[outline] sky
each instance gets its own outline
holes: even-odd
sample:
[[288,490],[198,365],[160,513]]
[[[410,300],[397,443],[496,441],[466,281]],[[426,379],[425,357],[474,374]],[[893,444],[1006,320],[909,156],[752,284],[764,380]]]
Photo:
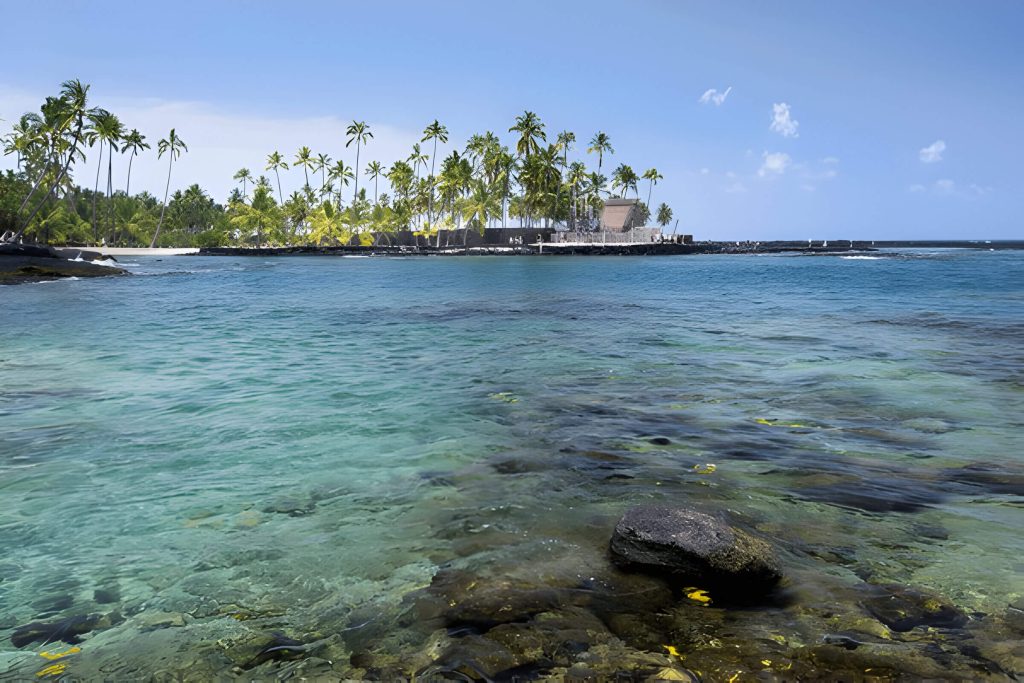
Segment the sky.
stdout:
[[[525,109],[538,113],[551,141],[560,130],[573,130],[578,140],[569,157],[598,165],[586,144],[597,131],[608,133],[616,153],[604,160],[604,175],[623,162],[639,173],[654,166],[665,178],[653,189],[652,204],[669,203],[678,221],[678,231],[703,239],[1024,239],[1024,3],[1015,0],[783,1],[638,0],[618,3],[597,1],[428,2],[89,2],[38,0],[30,3],[3,3],[0,65],[0,133],[71,77],[91,85],[90,103],[110,110],[154,144],[173,127],[190,148],[173,169],[171,189],[198,183],[220,202],[225,201],[239,167],[265,174],[266,155],[277,149],[290,160],[303,144],[354,165],[354,146],[346,149],[344,129],[352,119],[366,120],[374,134],[359,163],[405,159],[427,124],[437,118],[450,129],[450,141],[438,149],[438,161],[473,134],[493,130],[511,147],[515,138],[507,130]],[[163,195],[167,161],[150,151],[132,164],[132,189]],[[305,183],[302,171],[291,169],[280,178],[286,194]],[[76,173],[79,183],[94,179],[93,157]],[[126,158],[115,158],[115,184],[123,187]],[[14,156],[0,157],[0,168],[13,168]]]

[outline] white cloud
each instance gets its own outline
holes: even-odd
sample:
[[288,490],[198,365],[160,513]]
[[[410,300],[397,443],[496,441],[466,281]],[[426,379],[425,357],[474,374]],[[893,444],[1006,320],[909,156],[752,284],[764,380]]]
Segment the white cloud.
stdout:
[[940,139],[919,151],[919,157],[921,162],[926,163],[935,163],[942,160],[942,155],[946,148],[946,143]]
[[735,182],[730,185],[724,188],[725,193],[734,194],[745,193],[747,190],[746,186],[740,182]]
[[833,156],[829,156],[822,159],[821,162],[828,165],[834,165],[839,163],[839,158]]
[[970,183],[964,186],[951,179],[939,179],[929,186],[919,183],[912,184],[908,188],[909,192],[917,194],[927,194],[935,196],[952,196],[964,199],[973,199],[989,195],[994,192],[994,188],[990,186],[982,186],[975,183]]
[[[264,170],[268,153],[278,150],[291,164],[299,147],[307,145],[316,153],[325,152],[334,160],[341,158],[348,165],[355,165],[355,146],[345,148],[345,129],[355,114],[288,118],[262,116],[239,110],[228,110],[203,102],[107,97],[90,90],[90,103],[108,109],[117,115],[127,128],[139,128],[153,148],[142,153],[132,164],[131,186],[133,191],[146,190],[162,198],[167,169],[167,158],[157,159],[156,144],[173,126],[188,146],[188,152],[175,161],[171,181],[171,191],[198,182],[217,202],[224,202],[236,184],[232,177],[239,168],[248,167],[256,177],[264,173],[274,181],[272,173]],[[419,141],[420,134],[370,120],[369,124],[374,136],[360,154],[361,171],[371,159],[388,164],[408,155],[412,144]],[[0,85],[0,116],[6,120],[0,127],[4,131],[24,112],[37,110],[45,96],[8,89]],[[293,168],[281,173],[281,184],[285,197],[305,183],[302,170]],[[114,155],[114,186],[123,189],[128,160],[128,156]],[[76,176],[88,185],[96,158],[89,158],[76,167]],[[14,156],[0,157],[0,168],[14,168]],[[372,195],[372,183],[364,174],[359,183]],[[319,187],[319,175],[310,175],[310,184]],[[386,191],[387,183],[381,178],[380,191]]]
[[705,167],[700,169],[699,173],[701,174],[699,175],[707,175],[710,173],[710,169]]
[[790,106],[786,103],[774,103],[773,108],[772,121],[769,129],[778,133],[784,137],[798,137],[798,130],[799,122],[791,118],[791,113]]
[[791,164],[791,158],[788,154],[780,152],[770,153],[766,151],[763,154],[763,161],[762,165],[758,171],[758,176],[763,177],[770,175],[782,175]]
[[716,106],[721,106],[724,102],[730,93],[732,88],[729,85],[724,92],[719,92],[713,88],[705,91],[698,101],[702,104],[713,104]]

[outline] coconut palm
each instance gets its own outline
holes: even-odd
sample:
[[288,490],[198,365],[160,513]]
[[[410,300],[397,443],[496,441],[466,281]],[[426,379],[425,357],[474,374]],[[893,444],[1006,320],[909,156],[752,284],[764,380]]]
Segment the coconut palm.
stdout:
[[244,200],[247,194],[246,189],[247,183],[253,182],[253,176],[248,168],[241,168],[234,174],[233,179],[242,183],[242,199]]
[[331,162],[330,158],[327,154],[319,153],[314,161],[314,165],[313,169],[314,173],[318,171],[322,173],[322,180],[321,195],[323,195],[323,191],[327,181],[326,174]]
[[659,207],[657,213],[657,217],[656,219],[660,226],[665,227],[672,220],[673,214],[672,210],[664,201]]
[[642,178],[647,180],[650,182],[647,206],[651,206],[651,195],[653,190],[653,186],[657,184],[657,182],[663,179],[663,176],[654,168],[650,168],[643,173]]
[[[89,87],[76,79],[63,82],[60,96],[56,98],[48,98],[44,108],[44,120],[48,111],[53,114],[53,120],[48,122],[44,133],[47,139],[43,144],[48,153],[36,180],[19,207],[19,214],[25,209],[50,172],[56,168],[60,169],[44,197],[27,216],[20,229],[11,237],[11,241],[18,241],[36,215],[63,182],[74,160],[82,156],[79,146],[83,140],[86,122],[93,111],[86,107]],[[67,137],[71,137],[71,141],[67,143]],[[69,133],[74,128],[74,134]]]
[[612,189],[618,187],[622,189],[623,198],[629,189],[636,190],[638,178],[632,168],[625,164],[621,164],[613,171],[612,178]]
[[275,151],[268,155],[265,170],[273,170],[275,173],[279,194],[279,203],[283,203],[283,195],[281,188],[279,173],[281,169],[287,170],[289,167],[287,163],[278,151]]
[[124,134],[124,127],[116,116],[106,110],[100,109],[93,112],[90,116],[90,129],[87,133],[86,138],[90,145],[98,144],[97,168],[96,177],[92,199],[92,216],[93,238],[95,242],[99,243],[99,237],[97,211],[98,185],[103,156],[104,145],[106,145],[108,153],[108,190],[110,189],[112,169],[111,158],[113,152],[118,150],[118,145]]
[[338,181],[338,208],[341,209],[341,199],[343,187],[347,185],[354,178],[353,169],[345,165],[342,160],[338,160],[330,170],[330,177],[332,181]]
[[602,166],[604,153],[615,153],[610,143],[610,137],[606,134],[602,132],[597,132],[590,142],[590,146],[586,149],[588,153],[599,153],[599,164],[598,173],[600,173]]
[[378,204],[378,180],[380,176],[385,175],[385,170],[379,161],[371,161],[366,168],[365,172],[374,183],[374,204]]
[[232,223],[247,231],[255,231],[257,248],[263,245],[263,232],[265,228],[279,225],[281,220],[281,208],[273,201],[272,190],[268,184],[256,184],[251,204],[236,204],[233,209],[238,213],[230,219]]
[[188,151],[187,145],[181,138],[177,136],[175,129],[172,128],[168,138],[162,139],[158,142],[158,159],[167,153],[169,157],[168,173],[165,188],[165,196],[159,220],[149,248],[155,248],[164,217],[167,205],[167,199],[173,161],[179,157],[184,152]]
[[564,130],[558,134],[556,143],[563,153],[562,164],[563,168],[568,167],[567,156],[568,152],[576,141],[576,137],[574,133],[570,131]]
[[521,157],[526,158],[540,149],[540,141],[546,141],[546,135],[543,124],[535,113],[525,110],[524,113],[516,118],[515,125],[509,129],[509,132],[518,132],[520,136],[516,148],[517,152]]
[[[429,140],[433,140],[433,153],[431,159],[431,184],[435,173],[435,162],[437,154],[437,142],[448,143],[448,129],[436,119],[425,128],[421,142],[425,142]],[[433,224],[433,196],[434,198],[433,186],[431,186],[430,200],[428,211],[428,222]],[[440,240],[440,233],[438,233],[438,240]]]
[[462,205],[462,215],[466,222],[466,232],[464,236],[465,245],[469,229],[474,227],[482,236],[490,221],[500,210],[500,205],[497,196],[483,179],[472,180],[471,192]]
[[140,133],[137,129],[132,129],[125,137],[123,141],[122,153],[130,153],[128,171],[126,185],[126,195],[130,195],[130,178],[133,158],[138,155],[141,150],[150,149],[150,145],[145,142],[146,137]]
[[581,162],[577,161],[568,167],[568,174],[567,181],[570,185],[572,190],[571,224],[574,231],[576,227],[577,208],[579,188],[586,183],[588,178],[585,165]]
[[414,171],[417,182],[419,178],[419,167],[421,164],[425,166],[426,163],[429,159],[429,157],[421,152],[420,144],[414,143],[412,152],[406,161],[411,164]]
[[297,153],[293,166],[297,168],[301,166],[304,170],[305,184],[306,189],[310,187],[309,183],[308,174],[309,170],[314,167],[315,163],[313,158],[311,149],[307,146],[303,146]]
[[346,130],[346,134],[349,136],[346,145],[347,149],[354,141],[357,146],[357,154],[356,163],[354,167],[356,173],[355,176],[353,203],[358,195],[359,182],[358,181],[358,171],[361,145],[367,143],[369,139],[374,137],[368,126],[364,121],[353,121]]

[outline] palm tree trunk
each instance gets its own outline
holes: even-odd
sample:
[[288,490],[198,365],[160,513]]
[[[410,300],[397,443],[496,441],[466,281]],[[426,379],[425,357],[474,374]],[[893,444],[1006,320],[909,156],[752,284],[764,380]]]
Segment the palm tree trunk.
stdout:
[[[75,136],[61,171],[43,199],[28,216],[22,226],[14,236],[9,240],[13,243],[19,240],[33,219],[46,203],[53,195],[66,174],[70,166],[80,138],[82,127],[81,121],[76,130]],[[29,193],[23,201],[18,213],[23,210],[45,177],[45,169]]]
[[133,159],[135,155],[134,149],[130,157],[128,173],[126,185],[126,196],[130,196],[129,192],[130,184],[130,177]]
[[169,190],[169,185],[171,174],[171,168],[173,161],[173,148],[169,156],[169,161],[168,174],[165,189],[165,197],[157,228],[151,241],[150,248],[154,248],[157,242],[157,241],[164,217],[167,204],[167,198]]
[[279,201],[283,206],[283,195],[281,189],[279,174],[279,169],[275,168],[275,173],[279,190]]
[[355,179],[354,188],[354,194],[353,203],[354,205],[358,194],[359,177],[360,149],[361,144],[360,141],[357,136],[357,157],[356,164],[354,170]]
[[650,201],[653,188],[653,180],[650,182],[648,200],[647,205],[649,212],[651,207]]
[[98,179],[99,180],[102,159],[103,151],[103,142],[102,139],[99,143],[99,152],[96,178],[94,188],[94,193],[92,199],[92,224],[94,236],[94,242],[98,242],[97,209]]
[[112,150],[108,152],[108,180],[107,182],[108,220],[110,224],[110,235],[113,240],[114,222],[114,217],[112,199],[113,186],[112,185]]

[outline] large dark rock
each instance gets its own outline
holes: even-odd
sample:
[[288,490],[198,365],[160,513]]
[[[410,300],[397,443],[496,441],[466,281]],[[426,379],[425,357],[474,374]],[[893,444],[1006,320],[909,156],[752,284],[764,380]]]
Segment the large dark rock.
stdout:
[[772,548],[768,543],[713,516],[690,508],[649,505],[630,508],[617,524],[610,544],[613,561],[622,568],[669,576],[719,593],[718,599],[746,599],[767,594],[778,584],[782,577],[781,566]]
[[120,268],[100,265],[86,261],[77,261],[66,258],[56,250],[50,247],[35,245],[9,244],[0,244],[0,284],[14,284],[52,280],[70,277],[100,277],[118,275],[127,275],[128,271]]

